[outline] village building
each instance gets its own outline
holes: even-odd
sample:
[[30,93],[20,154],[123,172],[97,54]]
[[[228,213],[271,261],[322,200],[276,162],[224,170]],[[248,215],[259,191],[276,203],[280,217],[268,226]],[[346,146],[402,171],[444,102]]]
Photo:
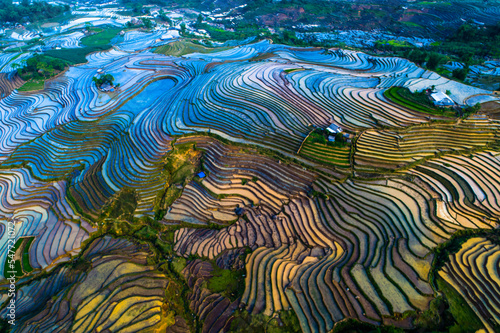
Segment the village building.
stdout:
[[341,133],[343,131],[341,127],[340,127],[335,124],[332,124],[326,128],[327,131],[334,134]]
[[108,83],[105,83],[101,85],[100,89],[105,92],[114,92],[114,87]]
[[431,98],[434,104],[434,105],[439,106],[446,107],[450,107],[454,105],[454,101],[446,94],[442,92],[431,93]]

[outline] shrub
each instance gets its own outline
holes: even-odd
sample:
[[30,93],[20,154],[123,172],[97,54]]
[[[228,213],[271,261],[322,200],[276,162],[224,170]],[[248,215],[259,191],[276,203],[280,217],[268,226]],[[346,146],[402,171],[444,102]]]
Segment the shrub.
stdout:
[[96,85],[97,87],[101,87],[102,85],[107,83],[108,84],[112,85],[114,80],[114,77],[110,74],[106,74],[102,75],[98,78],[94,76],[92,79],[92,80]]
[[455,78],[462,81],[466,79],[469,69],[466,67],[462,68],[458,68],[454,70],[453,69],[452,76]]

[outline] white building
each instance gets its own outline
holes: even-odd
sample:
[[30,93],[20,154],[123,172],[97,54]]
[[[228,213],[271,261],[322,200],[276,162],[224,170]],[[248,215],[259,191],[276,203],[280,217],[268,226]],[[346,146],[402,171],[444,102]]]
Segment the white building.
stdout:
[[442,92],[431,93],[431,97],[433,100],[434,105],[439,106],[449,107],[454,105],[454,101],[446,94]]
[[340,133],[343,131],[342,128],[341,128],[335,124],[331,124],[330,126],[325,129],[331,133],[335,134]]

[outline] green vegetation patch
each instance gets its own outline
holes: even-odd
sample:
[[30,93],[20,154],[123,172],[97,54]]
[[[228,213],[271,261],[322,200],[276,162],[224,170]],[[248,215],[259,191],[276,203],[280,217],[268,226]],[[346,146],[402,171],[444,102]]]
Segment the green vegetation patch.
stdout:
[[44,55],[36,54],[29,58],[18,67],[17,72],[22,79],[28,82],[23,85],[24,88],[20,91],[27,91],[43,89],[44,85],[44,80],[53,77],[61,72],[69,65],[66,61],[48,56]]
[[87,62],[86,56],[91,53],[98,51],[103,51],[108,49],[111,47],[108,45],[101,47],[90,47],[69,49],[51,50],[45,51],[45,54],[55,58],[58,58],[66,61],[72,64],[81,64]]
[[137,207],[137,202],[138,200],[135,189],[123,188],[119,193],[116,198],[107,205],[103,207],[100,217],[100,219],[108,218],[117,219],[119,218],[122,219],[132,220],[134,211]]
[[424,28],[422,26],[416,23],[408,21],[402,21],[402,23],[410,27],[420,28]]
[[320,163],[342,167],[347,168],[350,166],[350,148],[343,136],[343,133],[338,133],[336,136],[335,142],[329,142],[326,138],[331,134],[326,131],[318,129],[311,133],[304,143],[300,151],[299,155]]
[[221,47],[213,48],[198,44],[192,41],[188,40],[179,40],[181,41],[176,41],[159,47],[154,50],[154,53],[162,54],[170,56],[182,56],[187,54],[196,53],[204,53],[202,54],[217,52],[226,50],[231,47]]
[[218,293],[232,300],[234,300],[242,296],[245,288],[245,269],[240,270],[236,271],[227,269],[222,269],[218,267],[214,262],[213,264],[214,270],[212,273],[213,276],[209,279],[207,285],[208,289],[215,293]]
[[456,322],[449,328],[449,333],[472,333],[484,328],[480,320],[461,295],[451,286],[440,277],[437,280],[437,284],[439,289],[444,295],[449,306],[449,310]]
[[79,64],[87,62],[86,56],[91,53],[99,51],[104,51],[111,48],[111,40],[123,29],[113,28],[107,28],[105,29],[95,29],[96,33],[81,39],[81,44],[85,47],[71,49],[49,50],[44,53],[47,55],[56,58],[64,60],[72,64]]
[[162,175],[165,180],[165,184],[164,189],[157,194],[154,208],[156,220],[161,220],[167,208],[182,194],[183,187],[192,179],[194,175],[200,168],[201,162],[201,151],[197,150],[195,143],[185,143],[183,144],[175,145],[172,151],[167,154],[164,161]]
[[22,267],[24,272],[28,273],[32,271],[33,271],[33,269],[30,264],[29,259],[29,250],[32,243],[34,239],[34,237],[27,237],[25,242],[22,257]]
[[92,47],[102,46],[110,44],[112,39],[123,29],[120,28],[109,28],[103,29],[94,30],[94,34],[81,38],[81,44],[85,46]]
[[382,41],[386,43],[387,43],[392,46],[397,47],[408,47],[412,45],[410,44],[406,41],[393,40],[389,40],[387,41]]
[[103,74],[98,77],[94,76],[92,79],[92,80],[96,85],[96,86],[100,88],[102,85],[106,84],[113,85],[114,79],[114,77],[110,74]]
[[181,257],[177,257],[173,259],[171,264],[173,269],[177,274],[181,275],[182,270],[183,271],[187,264],[187,260],[185,258]]
[[256,332],[279,333],[297,333],[302,332],[300,325],[299,320],[294,311],[280,311],[276,316],[272,317],[266,316],[262,314],[254,315],[249,314],[246,310],[242,310],[234,314],[234,319],[231,324],[231,332],[240,333],[252,333]]
[[452,111],[443,108],[439,108],[434,106],[429,99],[425,94],[425,92],[415,93],[410,92],[408,88],[396,87],[392,87],[384,91],[384,97],[397,104],[407,108],[418,112],[430,114],[450,117],[454,117],[455,113]]
[[56,17],[70,10],[70,6],[66,4],[64,6],[52,5],[44,1],[35,1],[23,0],[18,4],[16,5],[9,1],[4,0],[0,2],[0,22],[14,22],[18,23],[31,22],[35,22]]
[[209,34],[212,40],[218,41],[222,42],[230,40],[239,40],[260,35],[262,33],[268,33],[267,29],[264,29],[256,24],[245,24],[236,26],[233,31],[221,29],[205,23],[198,23],[195,28],[206,30]]
[[333,330],[330,331],[330,333],[362,333],[360,332],[367,333],[403,333],[404,331],[403,329],[397,328],[393,326],[378,326],[372,325],[368,323],[361,322],[355,319],[349,318],[341,321],[335,324]]
[[33,91],[42,90],[44,89],[45,81],[46,80],[39,80],[33,79],[28,81],[19,88],[18,87],[18,91]]

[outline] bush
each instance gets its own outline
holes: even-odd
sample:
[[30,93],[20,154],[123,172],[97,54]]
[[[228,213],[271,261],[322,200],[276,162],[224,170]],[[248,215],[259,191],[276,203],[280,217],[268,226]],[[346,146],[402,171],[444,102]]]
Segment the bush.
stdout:
[[452,76],[455,78],[462,81],[466,79],[469,69],[466,67],[462,68],[458,68],[454,70],[453,69]]
[[428,69],[435,70],[440,63],[444,57],[437,53],[434,52],[430,54],[426,66]]
[[24,80],[33,79],[44,79],[49,78],[61,71],[67,66],[67,62],[63,61],[63,60],[50,57],[43,55],[37,54],[27,59],[25,65],[18,69],[18,73]]
[[326,144],[327,142],[327,138],[326,140],[324,133],[323,135],[321,130],[321,132],[317,131],[310,133],[311,142],[314,143]]
[[19,5],[15,5],[10,1],[0,1],[0,22],[14,22],[21,23],[30,21],[31,22],[35,22],[41,20],[53,18],[62,14],[70,10],[69,5],[59,6],[50,4],[44,1],[33,1],[31,4],[30,1],[24,0]]
[[92,81],[97,85],[95,86],[100,87],[104,84],[108,84],[113,85],[114,77],[110,74],[104,74],[106,75],[101,75],[98,79],[95,75],[92,79]]
[[243,275],[245,274],[245,270],[233,271],[235,270],[223,269],[219,268],[216,264],[213,264],[214,268],[213,275],[208,281],[208,289],[215,293],[219,293],[224,296],[232,300],[239,298],[243,294],[245,286],[245,279]]

